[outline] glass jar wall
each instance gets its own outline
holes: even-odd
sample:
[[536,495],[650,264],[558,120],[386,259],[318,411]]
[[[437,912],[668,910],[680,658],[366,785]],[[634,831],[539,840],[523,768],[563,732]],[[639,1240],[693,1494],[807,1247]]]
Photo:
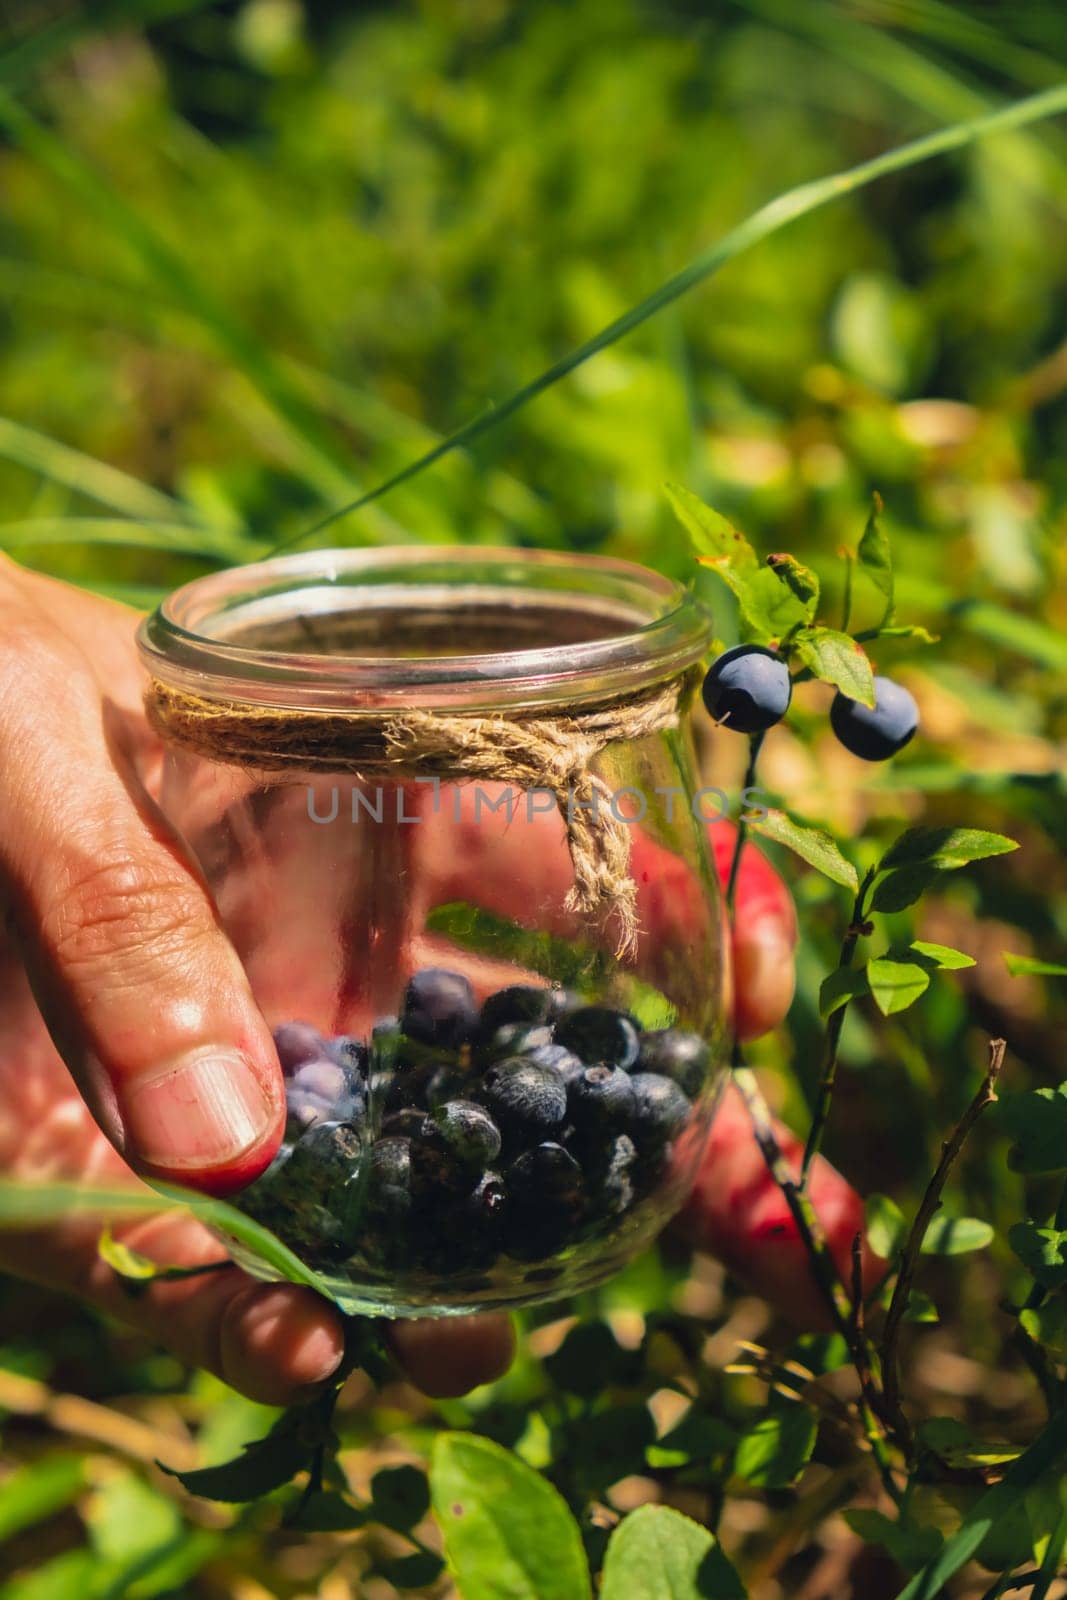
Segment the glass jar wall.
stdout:
[[569,1294],[608,1276],[648,1242],[683,1201],[706,1139],[725,1056],[721,909],[695,792],[687,718],[693,671],[708,645],[708,618],[687,590],[625,562],[505,551],[405,549],[292,556],[196,581],[169,598],[141,629],[150,713],[166,744],[162,805],[199,860],[277,1046],[287,1085],[288,1126],[276,1161],[237,1201],[321,1274],[344,1308],[386,1315],[442,1315]]

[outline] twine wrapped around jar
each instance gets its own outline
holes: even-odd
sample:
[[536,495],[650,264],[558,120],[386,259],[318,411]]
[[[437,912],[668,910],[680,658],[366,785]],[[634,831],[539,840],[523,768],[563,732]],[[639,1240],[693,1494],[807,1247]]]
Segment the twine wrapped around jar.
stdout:
[[444,781],[480,780],[551,792],[564,824],[575,880],[565,902],[568,911],[616,913],[618,921],[617,955],[631,955],[637,940],[636,886],[630,875],[629,823],[617,812],[609,786],[590,770],[595,758],[611,744],[675,728],[700,675],[690,672],[638,693],[580,707],[563,716],[446,715],[418,709],[395,714],[363,710],[331,711],[263,707],[240,701],[205,697],[151,679],[145,701],[148,720],[162,739],[210,759],[262,771],[320,771],[399,781],[434,775]]

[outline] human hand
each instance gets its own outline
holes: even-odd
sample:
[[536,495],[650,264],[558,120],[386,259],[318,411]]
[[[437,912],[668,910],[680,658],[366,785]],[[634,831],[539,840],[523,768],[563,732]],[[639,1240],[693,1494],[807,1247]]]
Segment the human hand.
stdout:
[[[73,1179],[98,1186],[134,1183],[134,1171],[218,1193],[239,1187],[273,1156],[284,1122],[284,1093],[272,1039],[196,865],[152,798],[160,751],[143,718],[133,612],[0,561],[0,905],[9,933],[0,943],[0,1173],[30,1183]],[[303,1288],[258,1283],[236,1268],[198,1278],[153,1284],[134,1301],[97,1253],[97,1225],[74,1221],[0,1235],[0,1268],[81,1296],[259,1400],[283,1404],[327,1378],[342,1358],[342,1326],[333,1308]],[[504,1318],[397,1326],[393,1347],[414,1381],[431,1394],[457,1394],[502,1370],[511,1358],[511,1333]],[[220,1259],[219,1242],[185,1213],[166,1213],[115,1228],[125,1243],[167,1264],[195,1265]]]

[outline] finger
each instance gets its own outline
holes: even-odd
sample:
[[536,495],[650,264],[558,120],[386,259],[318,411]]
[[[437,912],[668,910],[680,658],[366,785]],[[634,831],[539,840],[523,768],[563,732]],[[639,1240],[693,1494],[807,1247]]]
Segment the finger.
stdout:
[[279,1142],[285,1114],[280,1072],[269,1031],[252,998],[244,971],[218,927],[208,892],[180,841],[105,739],[98,696],[79,652],[32,617],[0,575],[0,682],[0,892],[12,907],[16,932],[42,1014],[99,1122],[134,1167],[149,1174],[221,1193],[246,1183],[267,1165]]
[[514,1358],[515,1342],[513,1329],[508,1317],[498,1314],[483,1314],[454,1320],[396,1322],[390,1331],[389,1340],[393,1354],[411,1382],[426,1394],[436,1398],[455,1398],[502,1376]]
[[[733,964],[735,995],[735,1029],[742,1040],[757,1037],[782,1023],[791,1003],[795,984],[794,952],[797,938],[796,913],[788,889],[765,857],[749,842],[743,847],[736,888],[736,908],[733,923]],[[736,840],[736,829],[726,823],[709,826],[714,861],[724,886],[728,881]]]
[[[104,1312],[173,1352],[188,1365],[207,1369],[251,1399],[270,1405],[288,1405],[328,1379],[341,1362],[345,1342],[339,1315],[327,1302],[307,1289],[289,1284],[263,1284],[252,1279],[235,1266],[188,1279],[150,1282],[134,1297],[97,1251],[98,1229],[80,1226],[0,1237],[0,1259],[5,1269],[55,1289],[78,1294]],[[226,1259],[223,1245],[186,1213],[168,1212],[114,1230],[123,1243],[165,1266],[195,1266]]]
[[[782,1193],[768,1169],[753,1134],[750,1118],[738,1092],[731,1084],[723,1096],[693,1190],[678,1220],[679,1231],[693,1244],[715,1256],[799,1328],[825,1329],[832,1325],[826,1299],[812,1275],[808,1253]],[[844,1284],[850,1284],[853,1239],[864,1234],[863,1201],[837,1170],[820,1156],[811,1168],[809,1196]],[[793,1171],[799,1171],[802,1143],[778,1122],[774,1129],[783,1155]],[[869,1287],[883,1265],[868,1250],[864,1251],[864,1282]]]

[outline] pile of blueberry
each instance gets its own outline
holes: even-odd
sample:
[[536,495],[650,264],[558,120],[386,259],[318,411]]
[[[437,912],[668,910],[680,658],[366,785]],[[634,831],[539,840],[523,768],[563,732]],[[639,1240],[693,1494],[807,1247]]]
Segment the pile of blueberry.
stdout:
[[306,1023],[290,1022],[276,1029],[275,1041],[286,1078],[288,1117],[284,1143],[269,1170],[240,1197],[242,1206],[319,1269],[427,1274],[434,1278],[485,1272],[503,1257],[527,1263],[543,1261],[588,1238],[606,1236],[669,1172],[671,1151],[709,1074],[709,1049],[698,1036],[675,1029],[643,1032],[633,1016],[607,1006],[587,1005],[566,990],[513,985],[493,993],[480,1008],[465,976],[429,967],[410,979],[400,1017],[378,1023],[368,1040],[326,1038]]
[[[724,652],[710,667],[703,684],[703,701],[713,720],[733,730],[750,735],[764,732],[783,718],[791,702],[792,681],[786,661],[770,649],[750,643]],[[841,744],[856,756],[869,761],[887,760],[900,751],[913,738],[918,726],[918,707],[909,690],[878,674],[873,678],[875,703],[873,709],[837,691],[830,710],[831,727]]]

